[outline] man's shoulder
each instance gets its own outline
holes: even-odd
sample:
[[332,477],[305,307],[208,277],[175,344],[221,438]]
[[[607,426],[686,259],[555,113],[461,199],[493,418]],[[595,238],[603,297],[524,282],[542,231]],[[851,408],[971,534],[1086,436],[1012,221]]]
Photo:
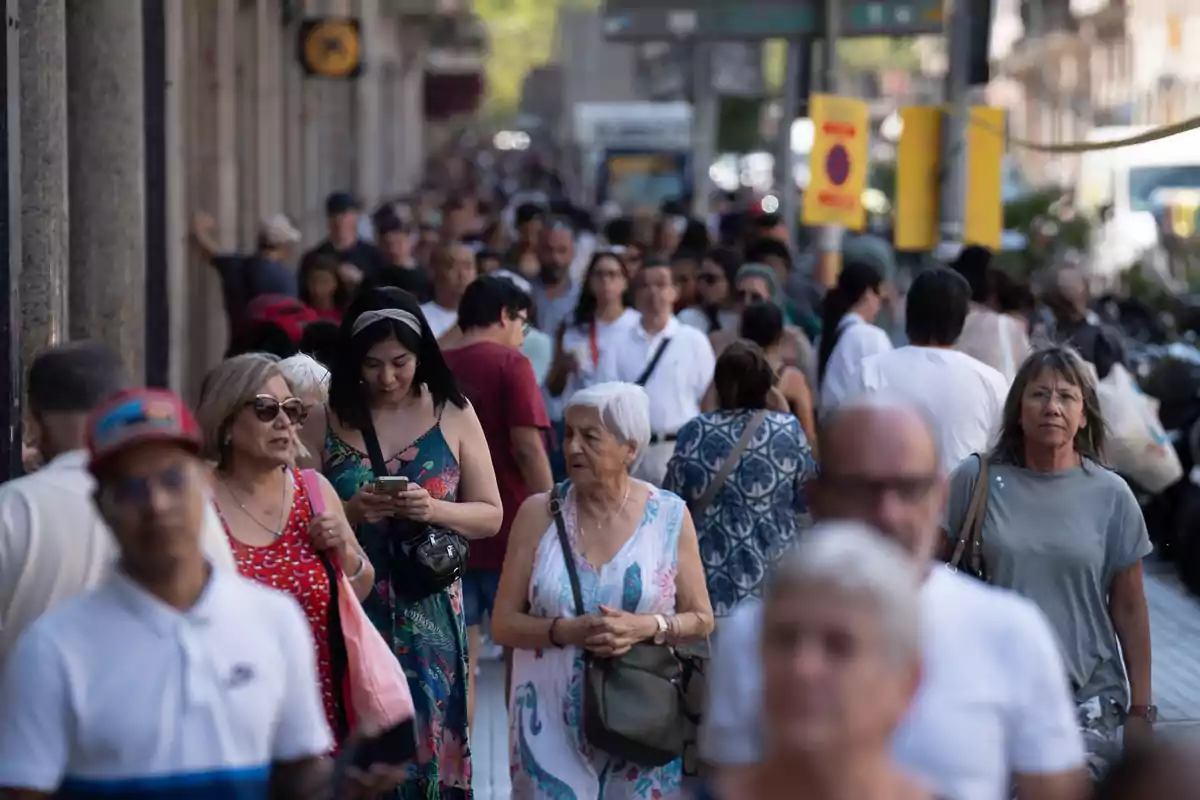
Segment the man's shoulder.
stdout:
[[971,620],[969,628],[978,634],[977,641],[1003,642],[1005,650],[1029,642],[1029,634],[1039,635],[1050,631],[1049,624],[1044,615],[1033,602],[1012,591],[986,584],[978,580],[950,570],[936,563],[929,583],[933,599],[940,607],[954,609],[956,615],[962,615]]

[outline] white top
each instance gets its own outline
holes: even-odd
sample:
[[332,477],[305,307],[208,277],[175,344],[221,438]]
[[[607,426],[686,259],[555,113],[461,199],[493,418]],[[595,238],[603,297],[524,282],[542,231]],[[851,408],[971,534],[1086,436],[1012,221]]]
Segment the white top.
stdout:
[[457,323],[457,310],[445,309],[432,300],[419,306],[429,325],[435,339],[439,339]]
[[298,605],[288,596],[226,571],[215,570],[194,608],[183,613],[164,604],[118,571],[95,590],[72,598],[34,623],[23,635],[7,663],[0,690],[0,786],[53,793],[61,785],[75,797],[169,798],[188,797],[265,796],[270,764],[323,755],[333,747],[316,678],[315,652],[308,624]]
[[[1013,593],[992,587],[935,565],[922,590],[924,680],[905,721],[894,735],[894,752],[899,763],[930,784],[940,795],[961,800],[1009,800],[1011,774],[1051,774],[1082,768],[1085,755],[1065,670],[1051,628],[1037,606]],[[761,670],[758,660],[762,605],[755,602],[742,605],[724,620],[714,643],[706,711],[699,741],[702,756],[714,763],[728,765],[755,763],[762,752]]]
[[876,326],[868,323],[858,314],[848,313],[838,326],[841,333],[828,361],[820,387],[820,410],[829,410],[853,395],[853,382],[863,360],[867,357],[892,350],[892,344],[887,334]]
[[[680,311],[677,316],[681,323],[694,327],[707,335],[713,332],[709,317],[700,307],[690,307]],[[720,329],[737,332],[740,327],[740,316],[736,311],[722,310],[717,313],[720,324]]]
[[956,349],[979,360],[1000,372],[1009,384],[1013,381],[1021,364],[1032,350],[1027,333],[1019,322],[1006,314],[1001,314],[983,305],[972,303],[964,324],[964,328],[956,345]]
[[[565,353],[574,353],[580,369],[569,377],[563,392],[559,397],[555,398],[545,393],[547,411],[551,420],[561,420],[566,403],[574,393],[596,382],[597,370],[600,360],[593,360],[590,339],[590,326],[572,325],[564,329],[562,348]],[[613,346],[614,338],[637,324],[641,315],[631,309],[626,309],[618,318],[610,322],[596,322],[596,348],[601,356]]]
[[[31,622],[67,598],[93,587],[108,574],[117,557],[116,543],[94,503],[95,480],[87,468],[89,456],[83,449],[60,454],[36,472],[0,486],[0,663],[15,644],[19,635]],[[209,560],[220,569],[236,570],[232,554],[219,518],[209,502],[201,539]]]
[[941,470],[948,474],[965,458],[973,453],[987,450],[999,428],[1009,384],[1000,372],[970,356],[950,349],[907,346],[865,358],[851,388],[854,393],[887,393],[923,409],[934,432],[938,445]]
[[682,324],[672,315],[664,329],[651,336],[642,326],[640,319],[613,338],[613,346],[602,352],[595,378],[595,382],[614,381],[634,382],[639,378],[663,339],[670,339],[645,387],[650,399],[651,431],[658,435],[675,433],[685,423],[700,414],[700,405],[713,377],[715,366],[715,355],[707,337],[697,329]]

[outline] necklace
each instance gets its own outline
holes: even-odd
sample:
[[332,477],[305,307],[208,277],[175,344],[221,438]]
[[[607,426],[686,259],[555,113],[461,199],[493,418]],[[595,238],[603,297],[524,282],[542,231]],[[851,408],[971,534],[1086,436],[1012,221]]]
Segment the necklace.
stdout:
[[[626,488],[622,499],[616,510],[607,516],[603,521],[597,520],[594,530],[597,534],[604,528],[608,526],[621,512],[625,506],[630,494],[631,481],[627,481]],[[582,516],[579,512],[579,505],[577,500],[576,523],[582,533],[584,530],[584,526],[582,522]]]
[[271,534],[273,538],[277,539],[282,535],[288,516],[289,510],[286,506],[286,492],[288,483],[285,477],[283,484],[283,489],[281,497],[281,517],[277,526],[272,528],[265,524],[253,513],[247,507],[229,483],[223,478],[219,478],[220,482],[245,515],[252,521],[264,530]]

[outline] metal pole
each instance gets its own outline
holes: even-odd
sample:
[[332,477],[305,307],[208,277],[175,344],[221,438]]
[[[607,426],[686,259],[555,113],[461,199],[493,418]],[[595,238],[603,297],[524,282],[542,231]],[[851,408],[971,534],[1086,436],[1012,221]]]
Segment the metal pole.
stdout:
[[6,112],[0,116],[0,174],[3,178],[4,191],[0,200],[0,260],[0,335],[4,342],[0,357],[0,380],[3,384],[0,413],[0,480],[9,480],[22,474],[22,397],[23,371],[21,362],[18,317],[20,308],[19,283],[21,264],[20,135],[19,88],[19,23],[18,0],[4,0],[4,23],[2,63],[6,97]]
[[939,232],[943,243],[960,244],[963,230],[967,158],[965,138],[970,90],[968,74],[970,59],[972,13],[970,0],[950,0],[947,35],[948,41],[948,66],[945,89],[945,109],[943,117],[941,144],[941,170],[939,212]]
[[[824,39],[822,43],[821,73],[820,82],[822,91],[826,93],[836,93],[838,89],[838,63],[836,50],[840,32],[841,0],[824,0],[823,13]],[[819,239],[818,280],[823,286],[830,287],[836,284],[841,268],[842,228],[835,226],[827,226],[821,229]]]
[[776,183],[780,204],[780,214],[787,228],[789,244],[793,246],[799,241],[799,198],[795,178],[795,159],[791,142],[792,125],[799,114],[799,99],[804,59],[812,57],[804,40],[792,40],[787,43],[786,73],[784,82],[775,161],[776,169]]
[[170,383],[171,327],[170,297],[168,287],[168,255],[167,222],[168,217],[166,83],[166,12],[163,0],[142,0],[143,30],[145,160],[145,235],[146,239],[145,326],[145,365],[147,386],[167,387]]
[[709,42],[697,41],[692,45],[693,107],[694,146],[692,153],[692,214],[706,223],[709,210],[709,169],[715,157],[715,144],[718,110],[718,98],[713,82],[712,48]]

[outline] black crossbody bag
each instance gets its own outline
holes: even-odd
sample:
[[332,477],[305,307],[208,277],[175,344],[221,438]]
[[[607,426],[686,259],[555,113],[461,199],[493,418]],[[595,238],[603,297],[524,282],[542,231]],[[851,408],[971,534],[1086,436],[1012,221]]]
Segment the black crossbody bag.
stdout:
[[644,388],[646,384],[654,372],[671,340],[671,337],[666,337],[660,342],[653,355],[641,374],[633,383]]
[[[418,601],[445,589],[461,578],[466,566],[468,545],[465,539],[457,533],[437,526],[404,520],[388,519],[389,534],[388,543],[393,590],[408,601]],[[369,415],[361,431],[372,465],[372,470],[376,478],[389,475],[376,432]]]

